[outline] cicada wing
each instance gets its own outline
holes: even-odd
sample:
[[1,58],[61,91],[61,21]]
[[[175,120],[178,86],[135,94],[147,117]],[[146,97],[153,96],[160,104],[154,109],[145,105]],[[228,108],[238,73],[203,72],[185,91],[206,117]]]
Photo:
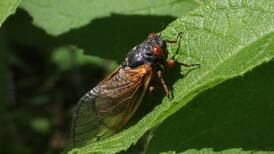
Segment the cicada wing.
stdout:
[[120,101],[115,100],[111,103],[108,104],[116,104],[114,105],[110,105],[106,110],[104,103],[107,101],[100,103],[97,104],[97,113],[99,117],[103,117],[101,123],[106,127],[110,129],[115,131],[121,128],[132,116],[135,112],[144,96],[146,90],[146,86],[141,83],[137,85],[132,93],[126,97],[123,97],[118,100]]
[[145,91],[143,85],[140,85],[136,90],[131,96],[125,98],[114,106],[112,100],[105,98],[86,94],[80,101],[78,105],[75,113],[73,117],[72,135],[72,139],[73,145],[77,147],[103,139],[110,136],[125,124],[133,114],[139,105],[144,95]]
[[102,124],[101,126],[100,120],[97,116],[97,115],[96,111],[94,107],[96,102],[97,96],[86,93],[80,100],[76,108],[76,110],[73,116],[72,123],[72,128],[71,132],[72,142],[73,146],[80,146],[88,143],[88,141],[91,142],[97,141],[99,136],[107,132],[111,132],[108,130]]
[[[82,146],[110,136],[111,135],[125,124],[135,112],[144,96],[146,89],[151,78],[151,73],[143,76],[135,76],[141,79],[136,79],[129,82],[126,78],[119,80],[119,84],[114,84],[111,85],[107,82],[114,82],[117,80],[111,81],[112,79],[102,82],[94,89],[100,89],[98,91],[93,89],[93,90],[82,97],[79,102],[77,106],[76,111],[73,118],[72,135],[72,141],[74,146]],[[116,93],[112,95],[108,93],[103,93],[107,91],[112,91]],[[123,72],[112,76],[114,77],[118,75],[124,76]],[[126,83],[124,84],[120,84],[121,83]]]

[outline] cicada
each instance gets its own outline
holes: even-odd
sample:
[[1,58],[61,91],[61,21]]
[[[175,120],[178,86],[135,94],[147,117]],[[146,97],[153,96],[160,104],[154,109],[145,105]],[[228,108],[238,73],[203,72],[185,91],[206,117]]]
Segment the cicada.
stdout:
[[[72,142],[73,146],[80,146],[108,137],[118,131],[126,124],[136,111],[140,104],[146,92],[149,88],[152,80],[159,79],[167,96],[170,97],[170,92],[163,77],[163,69],[174,65],[175,60],[166,58],[168,57],[167,43],[176,43],[180,35],[178,35],[176,40],[172,41],[164,40],[157,33],[151,33],[142,43],[132,48],[119,68],[83,96],[78,103],[73,117],[72,132]],[[193,66],[191,65],[182,64],[186,66]]]

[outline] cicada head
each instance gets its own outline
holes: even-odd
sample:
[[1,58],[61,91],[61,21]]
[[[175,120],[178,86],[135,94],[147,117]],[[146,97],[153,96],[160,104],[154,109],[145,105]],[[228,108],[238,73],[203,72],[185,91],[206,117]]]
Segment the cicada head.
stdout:
[[134,47],[128,54],[124,64],[130,67],[131,68],[135,68],[139,66],[144,64],[157,65],[163,65],[165,62],[167,58],[167,53],[168,55],[166,41],[162,39],[161,39],[160,35],[154,33],[150,33],[148,36],[148,38],[140,44]]

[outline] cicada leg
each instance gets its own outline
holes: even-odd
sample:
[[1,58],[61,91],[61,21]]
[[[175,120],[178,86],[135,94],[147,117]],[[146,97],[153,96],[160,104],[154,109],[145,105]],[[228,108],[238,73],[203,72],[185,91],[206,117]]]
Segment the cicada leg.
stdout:
[[177,55],[179,50],[180,44],[181,41],[180,41],[183,34],[181,31],[179,34],[178,32],[178,36],[177,34],[176,40],[166,40],[167,43],[178,43],[178,45],[175,53],[172,58],[167,60],[165,64],[166,67],[170,68],[174,67],[175,64],[178,64],[185,67],[191,67],[198,66],[193,69],[195,69],[200,67],[200,64],[188,64],[176,61],[175,59],[175,55]]
[[156,76],[157,74],[157,76],[161,83],[163,87],[167,97],[170,99],[171,99],[170,91],[165,81],[163,76],[163,72],[160,70],[158,70]]
[[177,43],[178,41],[178,39],[179,41],[183,33],[181,32],[177,34],[176,39],[177,40],[164,40],[168,43]]

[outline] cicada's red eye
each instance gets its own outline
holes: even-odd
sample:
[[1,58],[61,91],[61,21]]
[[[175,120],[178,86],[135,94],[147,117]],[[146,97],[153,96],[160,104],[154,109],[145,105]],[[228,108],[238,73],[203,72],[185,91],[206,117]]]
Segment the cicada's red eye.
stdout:
[[163,52],[161,47],[159,46],[161,45],[156,45],[152,47],[152,54],[155,56],[163,56]]

